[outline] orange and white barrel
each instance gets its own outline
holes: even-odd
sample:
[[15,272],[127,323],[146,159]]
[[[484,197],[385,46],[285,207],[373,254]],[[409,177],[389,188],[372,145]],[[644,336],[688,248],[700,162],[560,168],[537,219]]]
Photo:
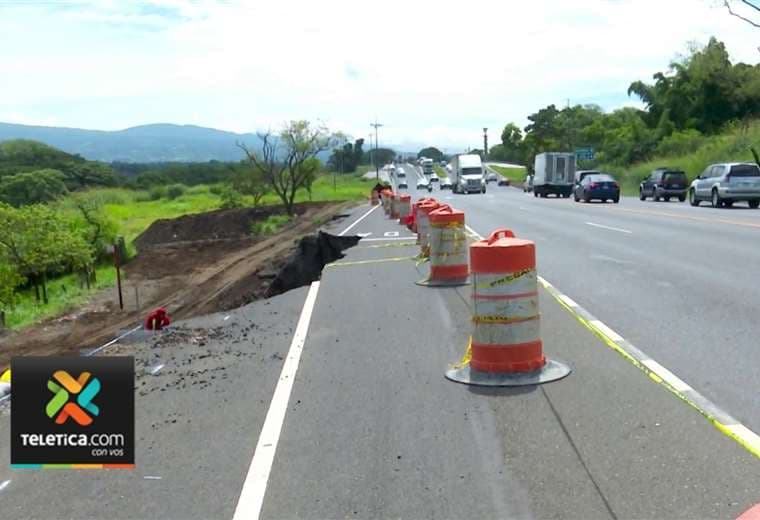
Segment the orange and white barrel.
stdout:
[[421,256],[425,257],[429,257],[430,251],[430,225],[429,214],[441,206],[439,202],[434,199],[427,199],[429,200],[419,202],[417,206],[417,241],[421,248]]
[[[520,384],[535,384],[558,379],[567,375],[570,371],[567,367],[556,362],[548,363],[544,355],[540,331],[539,295],[536,268],[535,245],[533,241],[516,238],[510,230],[501,229],[492,233],[488,239],[473,243],[470,247],[470,255],[472,286],[472,314],[473,330],[470,344],[471,358],[466,372],[470,382],[447,376],[451,379],[476,384],[487,384],[481,381],[500,382],[500,386],[512,386]],[[479,379],[481,383],[473,382],[472,378]]]
[[452,208],[448,205],[443,205],[429,213],[430,237],[430,274],[428,279],[417,283],[421,285],[432,286],[446,286],[467,285],[469,272],[467,238],[465,230],[465,216],[464,212]]
[[399,194],[398,197],[399,200],[398,205],[398,215],[399,223],[403,224],[405,220],[411,213],[411,196],[407,194]]
[[391,206],[390,219],[399,219],[399,211],[400,195],[394,191],[391,196]]

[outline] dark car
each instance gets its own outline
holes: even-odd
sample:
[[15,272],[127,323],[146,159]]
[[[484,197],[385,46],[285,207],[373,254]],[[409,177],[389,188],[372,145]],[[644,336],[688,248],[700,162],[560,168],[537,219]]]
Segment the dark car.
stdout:
[[686,175],[682,170],[667,168],[657,168],[640,184],[639,191],[639,197],[642,201],[649,197],[658,202],[663,197],[667,202],[672,197],[677,197],[681,203],[685,201],[689,183]]
[[497,181],[497,185],[500,186],[510,186],[510,180],[506,178],[502,177]]
[[400,180],[396,187],[399,189],[408,189],[408,185],[405,179],[404,180]]
[[600,173],[587,175],[575,186],[574,193],[574,200],[577,202],[582,199],[586,202],[596,199],[606,202],[611,199],[614,203],[618,203],[620,198],[620,188],[618,183],[611,175]]

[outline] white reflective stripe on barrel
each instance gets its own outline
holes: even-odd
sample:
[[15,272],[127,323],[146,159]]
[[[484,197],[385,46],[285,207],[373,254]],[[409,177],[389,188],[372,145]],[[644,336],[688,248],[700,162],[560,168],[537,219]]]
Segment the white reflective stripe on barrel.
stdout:
[[468,263],[468,249],[467,238],[463,226],[451,227],[437,227],[431,224],[430,238],[431,244],[431,253],[430,258],[431,264],[436,266],[453,265],[460,265]]
[[423,211],[418,209],[417,213],[418,217],[418,222],[417,222],[419,241],[422,247],[427,247],[430,241],[429,232],[430,234],[429,223],[429,218],[427,214]]
[[500,346],[532,342],[540,339],[540,319],[533,319],[531,320],[509,324],[499,323],[474,323],[472,342],[481,345],[489,345]]
[[486,296],[496,296],[533,293],[537,292],[537,275],[535,269],[526,270],[514,273],[482,274],[478,274],[473,280],[474,294]]

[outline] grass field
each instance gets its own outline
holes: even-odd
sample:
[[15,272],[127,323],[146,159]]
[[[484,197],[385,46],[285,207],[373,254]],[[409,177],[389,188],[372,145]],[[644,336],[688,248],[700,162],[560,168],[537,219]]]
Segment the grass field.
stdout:
[[[130,254],[134,254],[133,240],[156,220],[176,218],[182,215],[206,212],[219,209],[222,203],[221,196],[212,192],[211,186],[201,185],[185,189],[182,194],[173,199],[165,197],[153,200],[149,191],[136,191],[120,188],[104,188],[91,191],[88,196],[101,202],[106,213],[117,225],[118,233],[125,237]],[[97,268],[97,282],[89,290],[79,287],[77,275],[66,275],[48,281],[49,305],[36,304],[33,291],[25,290],[20,293],[18,305],[6,314],[6,327],[18,328],[64,312],[68,308],[83,304],[91,294],[100,289],[115,286],[115,274],[112,265]],[[312,187],[311,200],[315,202],[357,200],[366,199],[373,184],[372,180],[363,179],[357,174],[347,174],[339,175],[325,174],[316,179]],[[285,216],[275,215],[251,229],[253,234],[274,234],[290,220]],[[262,198],[261,205],[276,205],[282,203],[275,193],[271,193]],[[305,190],[299,190],[295,202],[310,201],[309,193]],[[62,209],[71,209],[65,199],[61,204]],[[243,197],[245,203],[252,205],[252,197]]]
[[59,277],[48,281],[47,288],[49,302],[46,306],[36,302],[34,289],[25,289],[18,293],[18,302],[15,308],[6,313],[6,326],[11,329],[22,327],[65,312],[70,308],[75,307],[87,301],[91,293],[102,288],[113,287],[115,283],[115,268],[111,265],[101,265],[96,270],[96,281],[89,290],[85,287],[80,287],[79,276],[72,274]]
[[442,167],[438,165],[433,165],[433,169],[437,176],[440,178],[448,177],[446,170]]
[[488,167],[510,180],[511,184],[521,186],[527,174],[525,167],[513,168],[504,167],[500,166],[491,165]]

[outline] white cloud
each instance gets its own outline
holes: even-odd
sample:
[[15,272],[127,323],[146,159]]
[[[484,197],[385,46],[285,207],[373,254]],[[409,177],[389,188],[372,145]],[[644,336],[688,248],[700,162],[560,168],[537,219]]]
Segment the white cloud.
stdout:
[[386,125],[381,131],[381,142],[426,142],[456,149],[479,145],[483,126],[491,128],[491,142],[496,142],[502,125],[511,120],[523,125],[528,114],[549,103],[584,102],[614,108],[636,102],[625,97],[625,90],[634,79],[648,80],[693,40],[705,42],[712,34],[725,42],[734,60],[757,62],[760,33],[709,0],[574,0],[431,2],[386,1],[375,8],[341,2],[226,2],[166,0],[139,3],[110,0],[53,9],[49,4],[0,8],[0,64],[4,73],[0,114],[24,114],[16,120],[56,120],[68,126],[112,129],[156,121],[198,124],[240,131],[277,126],[291,118],[322,119],[332,127],[365,138],[375,115]]

